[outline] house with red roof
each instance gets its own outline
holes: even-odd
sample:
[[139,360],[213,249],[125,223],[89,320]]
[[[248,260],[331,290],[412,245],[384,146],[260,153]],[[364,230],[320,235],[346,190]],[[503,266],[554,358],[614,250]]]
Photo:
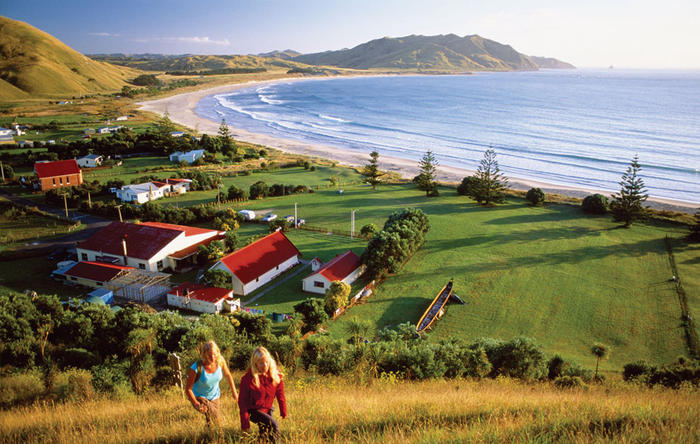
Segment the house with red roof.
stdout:
[[233,291],[225,288],[213,287],[189,282],[185,282],[173,288],[167,293],[167,305],[204,313],[234,312],[240,309],[240,299],[233,296]]
[[326,289],[328,289],[333,281],[340,281],[351,285],[364,271],[365,267],[361,262],[360,257],[351,250],[348,251],[319,266],[313,264],[318,262],[312,261],[312,268],[313,272],[302,280],[302,290],[306,292],[325,294]]
[[124,202],[138,203],[139,204],[176,194],[184,194],[190,189],[191,179],[166,179],[162,181],[153,181],[139,184],[135,184],[124,186],[116,190],[116,196]]
[[219,269],[231,274],[234,294],[244,296],[271,281],[276,277],[299,263],[301,254],[291,241],[285,236],[283,232],[278,230],[246,246],[220,259],[211,269]]
[[64,279],[68,282],[96,288],[103,287],[107,283],[124,274],[129,270],[135,269],[132,267],[96,262],[72,262],[66,266],[58,269],[52,273],[53,278]]
[[51,161],[46,161],[36,162],[34,166],[34,171],[37,178],[37,185],[40,190],[45,191],[57,188],[81,185],[83,182],[82,172],[75,159],[67,159],[69,160]]
[[160,271],[168,268],[177,271],[185,271],[194,266],[198,245],[208,245],[211,241],[224,239],[225,232],[194,227],[155,222],[132,223],[118,222],[113,222],[86,240],[77,245],[77,254],[80,261],[100,262],[128,266],[147,271]]

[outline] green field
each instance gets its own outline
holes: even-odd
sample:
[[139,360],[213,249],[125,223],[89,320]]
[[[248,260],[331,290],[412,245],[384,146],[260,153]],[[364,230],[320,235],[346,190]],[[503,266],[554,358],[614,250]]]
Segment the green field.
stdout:
[[[371,320],[377,329],[407,321],[416,322],[435,295],[450,278],[455,278],[455,292],[466,301],[466,305],[450,305],[446,316],[433,328],[432,339],[436,340],[450,335],[470,340],[481,337],[510,338],[520,335],[534,337],[548,353],[559,353],[586,366],[594,363],[589,351],[592,342],[599,341],[611,346],[610,359],[601,364],[604,370],[618,370],[625,363],[640,359],[666,363],[687,353],[680,324],[680,307],[671,280],[671,271],[664,239],[667,235],[676,240],[679,271],[693,308],[697,309],[698,280],[692,270],[698,264],[699,248],[687,246],[681,239],[688,232],[686,227],[649,222],[622,229],[608,217],[586,217],[577,206],[551,204],[545,207],[532,207],[513,197],[506,204],[491,208],[482,207],[448,189],[443,189],[441,198],[427,199],[411,185],[384,186],[374,193],[367,185],[347,187],[342,195],[333,190],[250,202],[244,207],[262,212],[273,211],[280,216],[292,213],[294,202],[298,202],[299,216],[307,219],[307,224],[341,230],[350,230],[350,209],[356,209],[356,230],[370,222],[381,226],[391,212],[406,207],[419,207],[428,215],[432,226],[425,245],[406,265],[402,271],[386,280],[371,298],[328,326],[331,336],[344,336],[344,323],[352,316]],[[267,311],[287,311],[302,294],[294,294],[291,289],[300,287],[301,274],[296,281],[282,284],[277,295],[272,291],[256,302]],[[305,240],[293,233],[289,237],[309,250]]]

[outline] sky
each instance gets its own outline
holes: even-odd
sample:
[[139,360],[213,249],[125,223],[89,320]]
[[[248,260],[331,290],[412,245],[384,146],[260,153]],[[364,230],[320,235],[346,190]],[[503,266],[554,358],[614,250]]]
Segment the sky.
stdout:
[[306,53],[350,48],[370,40],[387,36],[454,34],[461,36],[476,34],[506,44],[527,55],[554,57],[582,67],[700,69],[700,0],[577,0],[461,0],[122,0],[109,2],[98,0],[0,0],[0,15],[28,23],[52,35],[81,53],[249,54],[288,49]]

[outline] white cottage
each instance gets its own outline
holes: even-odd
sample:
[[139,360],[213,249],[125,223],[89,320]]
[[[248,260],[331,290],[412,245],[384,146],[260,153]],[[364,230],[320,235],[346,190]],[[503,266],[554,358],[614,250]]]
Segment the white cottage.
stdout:
[[223,270],[231,275],[234,294],[245,296],[269,282],[282,273],[299,263],[300,252],[285,235],[282,231],[276,231],[251,244],[224,257],[211,268]]
[[[364,271],[365,267],[361,262],[360,257],[351,250],[347,252],[318,267],[314,267],[314,263],[312,260],[312,268],[313,272],[302,280],[302,287],[303,291],[312,293],[325,294],[326,289],[328,289],[333,281],[340,281],[351,285]],[[314,258],[315,262],[318,259]]]
[[90,154],[77,158],[76,160],[79,166],[85,168],[94,168],[102,164],[103,156],[95,154]]
[[233,298],[233,291],[224,288],[216,287],[210,287],[203,285],[189,282],[185,282],[170,290],[167,295],[167,299],[168,305],[203,313],[233,312],[240,309],[240,298]]

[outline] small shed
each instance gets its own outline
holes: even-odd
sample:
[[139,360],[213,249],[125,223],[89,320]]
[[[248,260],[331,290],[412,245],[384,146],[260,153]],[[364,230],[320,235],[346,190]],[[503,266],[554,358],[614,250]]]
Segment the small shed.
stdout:
[[113,291],[105,288],[98,288],[88,294],[87,301],[93,303],[100,303],[95,301],[98,299],[103,303],[109,305],[114,303]]

